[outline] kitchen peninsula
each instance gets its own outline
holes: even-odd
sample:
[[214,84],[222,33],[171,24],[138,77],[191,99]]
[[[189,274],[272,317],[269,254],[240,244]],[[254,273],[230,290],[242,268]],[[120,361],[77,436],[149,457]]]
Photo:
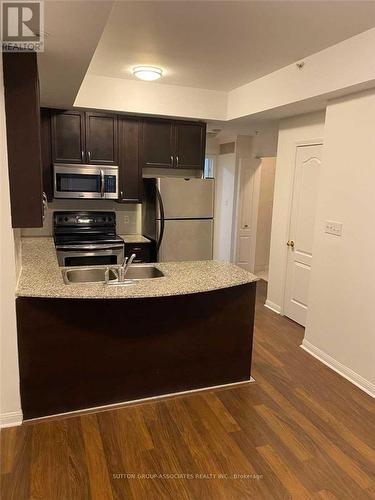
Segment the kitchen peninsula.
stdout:
[[163,278],[139,280],[128,286],[110,286],[103,283],[93,283],[66,285],[58,263],[52,237],[23,238],[22,247],[22,271],[17,290],[17,315],[21,394],[23,414],[26,419],[108,405],[155,396],[250,380],[256,277],[232,264],[212,261],[158,263],[154,265],[164,274]]

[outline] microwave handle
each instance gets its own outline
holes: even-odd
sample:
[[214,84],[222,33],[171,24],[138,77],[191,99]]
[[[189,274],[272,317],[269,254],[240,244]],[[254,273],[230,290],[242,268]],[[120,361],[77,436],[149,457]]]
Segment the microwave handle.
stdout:
[[101,181],[100,186],[101,195],[102,199],[104,197],[105,179],[104,171],[101,168],[100,170],[100,177]]

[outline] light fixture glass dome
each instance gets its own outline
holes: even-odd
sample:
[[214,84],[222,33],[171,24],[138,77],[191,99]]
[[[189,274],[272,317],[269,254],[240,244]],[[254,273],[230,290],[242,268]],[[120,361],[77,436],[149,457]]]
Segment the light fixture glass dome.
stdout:
[[149,66],[137,66],[133,68],[133,75],[142,80],[149,81],[158,80],[156,79],[162,78],[161,77],[163,73],[161,68]]

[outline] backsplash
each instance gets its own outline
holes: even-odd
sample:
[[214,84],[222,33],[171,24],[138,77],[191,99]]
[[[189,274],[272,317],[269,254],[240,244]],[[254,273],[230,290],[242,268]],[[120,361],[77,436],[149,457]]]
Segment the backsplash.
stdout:
[[108,200],[55,200],[49,204],[46,212],[44,224],[43,228],[29,228],[20,230],[22,237],[34,236],[51,236],[53,231],[53,212],[66,210],[109,211],[116,211],[117,234],[141,234],[141,204],[121,204]]

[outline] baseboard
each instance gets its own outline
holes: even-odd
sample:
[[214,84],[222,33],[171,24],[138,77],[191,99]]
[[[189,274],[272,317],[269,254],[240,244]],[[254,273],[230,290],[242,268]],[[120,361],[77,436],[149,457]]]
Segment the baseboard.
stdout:
[[304,339],[300,347],[320,361],[327,366],[352,383],[372,397],[375,398],[375,385],[370,382],[326,353],[320,349],[316,347],[306,340]]
[[17,411],[4,413],[0,415],[0,428],[5,428],[9,427],[18,426],[22,424],[23,418],[22,412],[23,411],[19,410]]
[[254,267],[254,273],[256,274],[257,272],[268,271],[268,268],[264,265],[259,266],[259,265]]
[[103,411],[112,410],[136,404],[170,398],[174,396],[181,396],[200,392],[204,392],[216,389],[229,388],[256,382],[254,378],[252,376],[247,380],[213,386],[204,387],[196,389],[188,390],[172,393],[165,394],[138,399],[123,402],[100,406],[66,412],[28,419],[25,419],[24,422],[33,422],[53,419],[57,417],[64,417]]
[[265,307],[278,314],[282,314],[282,311],[280,306],[267,299],[264,305],[265,305]]

